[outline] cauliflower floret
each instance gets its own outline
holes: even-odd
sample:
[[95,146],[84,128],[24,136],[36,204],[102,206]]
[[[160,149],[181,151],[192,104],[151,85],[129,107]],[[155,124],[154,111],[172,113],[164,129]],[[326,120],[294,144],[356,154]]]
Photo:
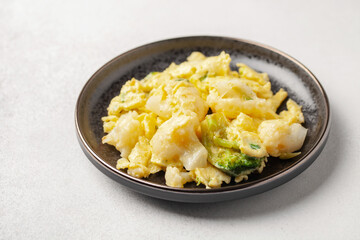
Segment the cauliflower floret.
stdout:
[[106,143],[115,146],[117,150],[121,152],[121,157],[127,158],[135,144],[137,143],[138,139],[142,132],[141,126],[140,122],[136,119],[138,115],[135,111],[132,111],[127,113],[120,116],[116,123],[115,127],[110,131],[108,135],[107,135],[102,138],[102,143]]
[[168,186],[175,187],[183,188],[183,186],[185,183],[193,181],[194,180],[190,177],[189,172],[180,172],[180,170],[178,168],[170,166],[169,165],[166,169],[165,176],[166,185]]
[[169,160],[180,160],[187,170],[191,170],[200,167],[206,166],[208,153],[204,146],[200,142],[196,134],[196,131],[199,127],[200,123],[195,114],[185,115],[175,115],[170,119],[163,123],[150,141],[154,158],[161,162]]
[[259,135],[261,140],[265,146],[268,153],[272,156],[277,157],[284,153],[291,153],[295,151],[300,149],[304,142],[307,133],[307,129],[297,123],[291,124],[285,121],[280,119],[274,120],[268,120],[261,123],[258,129]]
[[174,110],[175,112],[178,111],[182,112],[189,111],[196,113],[199,120],[200,121],[204,119],[208,111],[208,106],[206,102],[202,99],[198,91],[195,87],[191,86],[192,87],[180,87],[174,94],[173,100]]
[[163,84],[151,92],[149,97],[146,103],[145,108],[155,113],[159,116],[165,119],[169,119],[170,118],[172,114],[171,103],[171,98],[166,88],[167,84]]

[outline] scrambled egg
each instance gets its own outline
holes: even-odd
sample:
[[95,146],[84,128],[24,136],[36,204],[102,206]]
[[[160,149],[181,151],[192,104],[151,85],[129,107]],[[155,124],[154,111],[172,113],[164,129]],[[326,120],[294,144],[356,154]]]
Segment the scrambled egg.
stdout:
[[183,187],[185,183],[195,181],[198,185],[203,184],[207,188],[216,188],[229,183],[233,176],[236,183],[248,179],[248,175],[256,171],[261,173],[267,162],[267,157],[272,156],[287,159],[298,155],[306,136],[307,130],[301,125],[304,121],[301,107],[290,98],[287,102],[287,109],[277,114],[277,109],[287,97],[287,92],[281,88],[275,95],[271,90],[271,85],[267,73],[259,73],[244,64],[238,63],[239,71],[230,70],[230,56],[224,52],[217,56],[207,57],[198,52],[193,52],[186,61],[178,65],[173,63],[162,72],[151,72],[143,80],[131,79],[121,88],[120,94],[112,99],[107,109],[109,115],[102,118],[105,135],[101,142],[113,145],[121,154],[116,167],[120,169],[127,169],[127,173],[138,178],[143,178],[160,171],[165,171],[166,185],[174,187]]

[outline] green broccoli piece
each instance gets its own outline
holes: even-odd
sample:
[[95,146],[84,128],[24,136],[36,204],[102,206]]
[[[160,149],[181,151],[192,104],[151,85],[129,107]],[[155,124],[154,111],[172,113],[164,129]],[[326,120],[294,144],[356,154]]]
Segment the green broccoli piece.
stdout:
[[263,161],[265,161],[265,157],[262,158],[252,157],[240,152],[239,143],[235,141],[231,141],[226,138],[226,128],[228,127],[229,123],[224,114],[220,113],[216,113],[207,116],[201,124],[202,138],[202,142],[209,154],[208,159],[210,163],[219,169],[228,174],[235,177],[241,174],[245,171],[251,170],[255,170],[260,167]]

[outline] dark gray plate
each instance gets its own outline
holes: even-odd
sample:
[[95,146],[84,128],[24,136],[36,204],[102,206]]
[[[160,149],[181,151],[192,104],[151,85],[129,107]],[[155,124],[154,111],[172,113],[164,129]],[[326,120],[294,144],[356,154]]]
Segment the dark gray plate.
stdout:
[[[293,178],[303,171],[315,160],[322,150],[325,144],[329,133],[330,123],[329,103],[324,90],[314,75],[305,67],[295,59],[273,48],[246,40],[222,37],[201,36],[165,40],[145,45],[129,51],[113,59],[98,70],[89,80],[80,93],[76,107],[75,120],[77,133],[80,144],[85,154],[95,166],[105,174],[116,181],[138,192],[158,198],[182,202],[213,202],[245,197],[266,191],[282,184]],[[164,173],[153,174],[149,179],[137,179],[120,170],[115,168],[119,153],[114,147],[102,144],[101,139],[104,135],[102,128],[101,117],[107,115],[106,109],[111,99],[118,94],[123,84],[132,77],[140,79],[153,71],[162,71],[172,62],[181,63],[192,51],[200,51],[208,56],[217,55],[222,51],[229,53],[232,59],[232,68],[238,62],[242,62],[259,71],[268,73],[272,84],[272,90],[276,91],[281,87],[287,91],[290,97],[303,106],[303,111],[305,118],[305,126],[309,131],[301,151],[302,155],[289,160],[280,160],[276,158],[270,158],[266,167],[261,174],[252,174],[247,181],[237,184],[233,182],[218,189],[209,189],[189,183],[182,189],[169,187],[164,184]]]

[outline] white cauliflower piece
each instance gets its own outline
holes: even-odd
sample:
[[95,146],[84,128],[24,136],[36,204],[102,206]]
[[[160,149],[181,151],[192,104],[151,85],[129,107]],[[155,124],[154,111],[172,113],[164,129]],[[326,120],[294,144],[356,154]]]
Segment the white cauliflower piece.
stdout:
[[115,146],[118,151],[120,151],[123,158],[127,158],[133,148],[137,142],[140,135],[141,135],[142,131],[140,122],[136,119],[138,115],[136,111],[131,111],[127,113],[120,116],[116,123],[114,128],[110,131],[108,135],[104,136],[102,139],[102,143],[106,143]]
[[263,121],[259,126],[258,130],[259,136],[261,140],[265,146],[268,153],[272,156],[277,157],[284,153],[291,153],[301,148],[304,142],[308,130],[299,124],[295,123],[290,125],[287,121],[279,119],[275,120],[271,120]]
[[183,163],[184,167],[188,170],[206,166],[208,153],[204,146],[200,142],[196,134],[196,130],[198,129],[200,124],[198,119],[194,113],[189,115],[176,115],[162,124],[151,140],[150,143],[152,150],[153,158],[158,159],[158,161],[179,160]]
[[146,103],[145,108],[155,113],[159,116],[165,119],[169,119],[170,118],[172,114],[171,103],[171,99],[167,97],[167,93],[159,90],[156,90],[154,95],[150,96]]
[[175,111],[183,112],[190,111],[196,113],[197,117],[198,117],[199,121],[203,120],[208,111],[208,106],[206,102],[202,99],[199,92],[195,87],[192,86],[188,87],[179,87],[177,91],[174,94],[173,101],[172,99]]
[[180,170],[178,168],[170,166],[169,165],[166,169],[165,177],[166,183],[167,186],[183,188],[183,186],[185,183],[193,181],[194,180],[190,177],[189,172],[180,172]]

